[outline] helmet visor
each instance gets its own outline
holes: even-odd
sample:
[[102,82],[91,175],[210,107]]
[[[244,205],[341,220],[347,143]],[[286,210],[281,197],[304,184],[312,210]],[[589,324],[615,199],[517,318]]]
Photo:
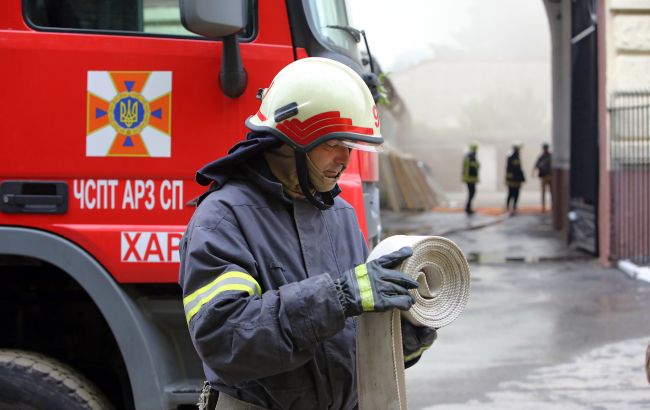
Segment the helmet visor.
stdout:
[[355,149],[368,152],[382,152],[384,146],[361,141],[343,140],[330,140],[332,141],[336,141],[337,145],[341,145],[351,149]]

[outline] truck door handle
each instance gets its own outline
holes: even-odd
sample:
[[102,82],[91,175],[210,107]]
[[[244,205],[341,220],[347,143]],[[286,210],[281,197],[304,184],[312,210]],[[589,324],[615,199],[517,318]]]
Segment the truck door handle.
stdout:
[[68,204],[68,188],[67,183],[54,181],[5,181],[0,184],[0,210],[5,213],[29,213],[62,214],[67,212]]
[[9,194],[4,194],[2,200],[6,203],[12,205],[55,205],[62,204],[64,199],[63,195],[31,195]]

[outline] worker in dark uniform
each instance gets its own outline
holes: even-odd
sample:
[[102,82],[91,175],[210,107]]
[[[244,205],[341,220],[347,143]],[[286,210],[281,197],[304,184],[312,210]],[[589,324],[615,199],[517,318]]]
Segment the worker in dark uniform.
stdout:
[[546,191],[549,190],[549,198],[552,194],[552,174],[551,170],[552,158],[549,149],[549,144],[545,143],[542,146],[543,151],[537,159],[534,167],[540,180],[542,213],[546,211]]
[[468,215],[472,215],[475,212],[472,207],[472,203],[476,190],[476,185],[479,181],[479,171],[480,165],[476,157],[478,145],[475,143],[469,144],[469,151],[465,156],[463,161],[462,180],[467,186],[468,196],[465,211]]
[[[413,252],[407,247],[367,263],[368,251],[353,208],[339,196],[337,181],[349,162],[351,149],[375,150],[383,143],[376,106],[366,84],[352,69],[330,59],[307,58],[292,63],[279,72],[268,89],[260,90],[261,105],[257,113],[245,121],[251,132],[224,157],[204,166],[197,174],[197,182],[211,187],[202,196],[180,244],[180,281],[189,333],[203,364],[207,381],[201,406],[209,408],[215,391],[219,391],[216,409],[353,409],[357,406],[354,317],[366,312],[409,309],[415,301],[408,291],[418,284],[394,268]],[[436,337],[435,329],[414,326],[404,320],[404,352],[411,366]]]
[[506,172],[506,183],[508,190],[508,194],[506,202],[506,210],[515,215],[517,211],[517,204],[521,186],[525,181],[525,177],[522,169],[520,156],[521,144],[516,142],[512,147],[512,153],[507,157]]

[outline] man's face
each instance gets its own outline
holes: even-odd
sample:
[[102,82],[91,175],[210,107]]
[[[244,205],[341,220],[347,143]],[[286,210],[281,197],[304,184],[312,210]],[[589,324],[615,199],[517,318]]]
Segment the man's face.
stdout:
[[350,158],[350,153],[351,149],[342,145],[337,141],[333,140],[331,141],[327,141],[319,145],[308,153],[309,158],[318,169],[328,178],[337,178],[347,166]]

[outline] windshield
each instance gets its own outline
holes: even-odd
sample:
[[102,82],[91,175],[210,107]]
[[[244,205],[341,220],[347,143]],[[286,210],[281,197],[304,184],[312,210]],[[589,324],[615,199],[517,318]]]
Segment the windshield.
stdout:
[[349,14],[345,0],[305,0],[309,7],[306,7],[308,16],[311,20],[315,33],[326,46],[337,51],[342,52],[358,61],[360,60],[359,50],[357,46],[358,38],[355,40],[353,33],[354,29],[350,30]]

